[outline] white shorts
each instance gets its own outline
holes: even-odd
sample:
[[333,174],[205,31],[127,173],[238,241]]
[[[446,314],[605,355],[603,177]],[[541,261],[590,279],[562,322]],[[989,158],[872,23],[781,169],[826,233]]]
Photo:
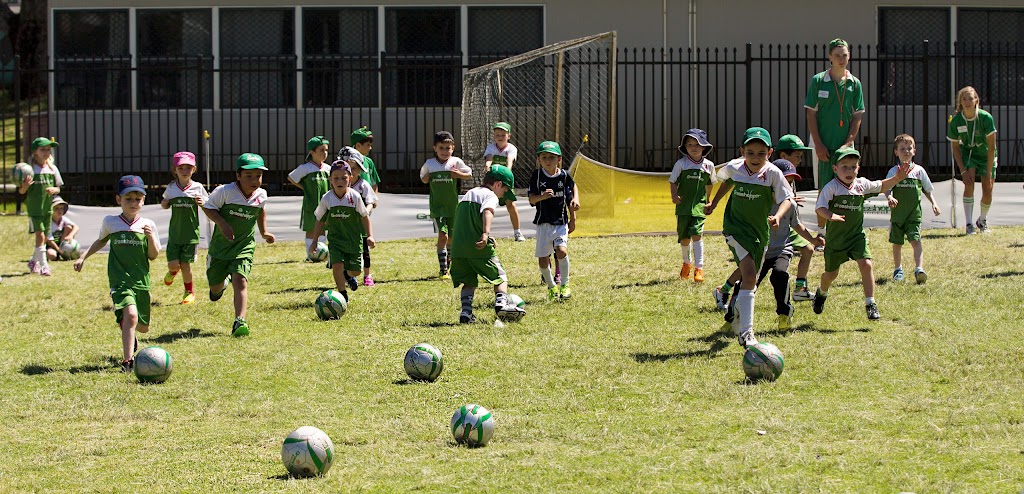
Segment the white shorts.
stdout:
[[554,253],[555,247],[567,245],[568,235],[568,225],[564,224],[559,225],[545,224],[539,224],[536,228],[536,243],[535,256],[539,258],[548,256]]

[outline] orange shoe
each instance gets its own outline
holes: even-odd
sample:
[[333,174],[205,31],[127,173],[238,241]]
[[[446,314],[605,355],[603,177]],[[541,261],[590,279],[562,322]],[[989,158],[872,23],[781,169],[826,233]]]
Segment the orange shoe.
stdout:
[[704,277],[704,272],[702,268],[696,268],[694,274],[694,282],[700,283],[704,282],[705,278]]
[[680,273],[680,278],[684,280],[690,279],[689,278],[689,277],[691,270],[691,266],[693,266],[689,263],[684,263],[682,266]]

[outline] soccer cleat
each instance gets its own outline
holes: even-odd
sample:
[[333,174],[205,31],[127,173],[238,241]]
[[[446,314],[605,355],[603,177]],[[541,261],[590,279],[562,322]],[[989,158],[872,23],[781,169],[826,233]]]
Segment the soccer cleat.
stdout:
[[495,308],[496,313],[499,318],[507,322],[514,322],[520,320],[525,314],[525,309],[517,306],[507,301],[503,306],[500,307],[496,305]]
[[470,312],[463,311],[460,313],[459,320],[460,324],[469,324],[476,323],[477,320],[474,314]]
[[525,237],[521,232],[517,231],[515,232],[514,233],[514,241],[517,242],[522,242],[527,241]]
[[987,220],[979,218],[976,223],[977,228],[978,232],[983,233],[990,233],[990,229],[987,224]]
[[747,330],[738,336],[738,342],[741,347],[747,348],[758,343],[754,335],[753,330]]
[[905,276],[904,274],[904,270],[900,267],[901,268],[896,268],[893,273],[892,280],[892,281],[896,282],[900,282],[904,281]]
[[249,326],[245,320],[239,317],[240,318],[236,318],[233,324],[232,335],[236,337],[246,336],[250,334],[250,330]]
[[126,373],[132,371],[134,366],[134,359],[129,359],[131,360],[122,361],[120,365],[121,371]]
[[877,320],[881,317],[876,303],[870,303],[865,306],[868,319],[871,320]]
[[42,264],[42,265],[39,271],[39,274],[43,276],[51,276],[51,270],[49,265],[47,264]]
[[704,272],[702,268],[696,268],[694,272],[694,282],[700,283],[704,282],[705,278],[704,276]]
[[560,286],[560,295],[561,299],[570,299],[572,296],[572,291],[569,285],[565,284]]
[[975,234],[975,229],[974,225],[969,222],[966,225],[965,229],[966,235],[971,235]]
[[39,274],[41,265],[37,262],[33,260],[29,260],[31,261],[28,261],[28,267],[30,274]]
[[173,272],[168,271],[165,275],[163,279],[164,284],[167,286],[171,286],[173,283],[176,276],[176,273],[171,273]]
[[353,291],[357,291],[359,284],[355,277],[347,277],[346,283],[349,288]]
[[713,295],[716,303],[717,310],[721,311],[725,311],[727,307],[727,303],[728,295],[723,292],[720,287],[716,287],[713,291]]
[[559,295],[559,290],[557,286],[553,286],[549,288],[548,289],[548,300],[550,301],[554,301],[559,299],[560,293]]
[[813,301],[813,310],[815,314],[820,314],[823,312],[827,296],[828,295],[822,295],[819,290],[815,295]]
[[222,298],[227,288],[227,286],[225,283],[225,287],[221,290],[219,292],[215,292],[211,289],[209,292],[209,297],[212,302],[215,302]]
[[811,294],[807,286],[796,287],[792,295],[792,299],[795,301],[810,301],[815,297]]
[[791,306],[788,314],[779,314],[777,319],[778,325],[778,329],[783,330],[788,330],[792,328],[794,308]]
[[684,280],[690,279],[689,278],[689,277],[691,269],[691,264],[689,263],[684,263],[681,268],[680,273],[680,278]]
[[450,275],[447,270],[441,269],[439,272],[438,277],[441,279],[450,279]]
[[369,287],[375,286],[375,283],[373,278],[372,275],[366,275],[363,280],[363,285]]
[[927,281],[928,277],[927,273],[923,269],[919,269],[915,271],[915,279],[917,284],[923,284]]
[[185,294],[181,302],[182,305],[186,305],[194,303],[196,298],[194,293],[190,292],[185,292]]

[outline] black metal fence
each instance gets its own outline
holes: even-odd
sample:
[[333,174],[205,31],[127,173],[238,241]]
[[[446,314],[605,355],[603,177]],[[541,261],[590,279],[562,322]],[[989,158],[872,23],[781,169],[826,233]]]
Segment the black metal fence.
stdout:
[[[212,183],[231,181],[234,157],[245,151],[262,153],[272,170],[264,181],[272,193],[299,193],[286,185],[286,174],[303,160],[308,136],[327,135],[334,149],[347,144],[350,131],[367,124],[375,134],[373,154],[386,191],[423,191],[418,175],[419,166],[432,155],[430,138],[437,129],[459,133],[463,71],[501,57],[490,55],[465,59],[461,53],[425,56],[397,56],[382,52],[379,56],[225,58],[217,64],[209,57],[148,58],[132,68],[131,58],[59,59],[46,71],[15,68],[0,79],[13,81],[0,95],[2,183],[11,182],[11,164],[27,160],[28,144],[36,136],[55,136],[62,145],[56,154],[70,200],[75,203],[110,203],[113,179],[124,173],[140,174],[150,184],[161,186],[171,180],[169,158],[176,150],[189,149],[201,155],[200,176],[209,170]],[[617,54],[616,166],[645,171],[668,171],[678,156],[676,146],[688,127],[707,129],[716,151],[710,159],[721,163],[736,156],[742,130],[754,124],[768,128],[776,137],[789,132],[808,140],[803,102],[810,76],[828,68],[824,46],[749,46],[695,50],[621,49]],[[934,181],[951,176],[951,153],[944,133],[958,87],[975,85],[984,107],[997,118],[1000,180],[1024,177],[1024,145],[1019,138],[1024,100],[1024,52],[1019,45],[936,47],[923,42],[916,46],[854,47],[850,71],[863,82],[866,112],[856,144],[863,152],[862,176],[881,177],[892,163],[892,138],[906,132],[918,139],[917,161],[927,167]],[[43,97],[24,97],[32,93],[26,81],[46,80],[52,89]],[[812,187],[811,163],[807,159],[801,167],[802,188]],[[1,202],[14,202],[13,188],[5,186]],[[516,143],[525,150],[537,143]]]

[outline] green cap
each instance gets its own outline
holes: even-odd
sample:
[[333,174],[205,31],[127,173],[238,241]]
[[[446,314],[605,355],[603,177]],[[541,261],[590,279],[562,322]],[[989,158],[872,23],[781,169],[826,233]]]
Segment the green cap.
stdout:
[[367,126],[362,126],[361,128],[357,129],[350,134],[350,145],[353,146],[358,143],[370,138],[373,138],[373,133],[369,130]]
[[851,146],[843,147],[835,151],[834,162],[837,163],[844,158],[851,156],[855,157],[859,160],[861,155],[855,148]]
[[508,133],[511,133],[511,127],[509,123],[505,122],[496,122],[492,128],[492,130],[496,129],[500,129]]
[[848,42],[840,38],[835,38],[829,42],[828,47],[828,51],[830,55],[831,51],[837,47],[843,46],[848,48],[849,46]]
[[329,141],[323,136],[314,136],[307,141],[307,150],[311,151],[315,149],[321,145],[329,145]]
[[805,146],[804,142],[797,136],[792,134],[787,134],[780,137],[778,144],[774,149],[778,151],[805,150],[811,150],[812,148]]
[[770,148],[772,147],[772,142],[770,134],[766,129],[759,127],[753,127],[746,130],[743,136],[742,144],[745,145],[752,141],[757,140],[761,141]]
[[38,147],[59,147],[59,145],[56,141],[54,137],[49,138],[43,137],[38,137],[32,141],[31,146],[31,151],[35,151]]
[[562,154],[560,146],[557,142],[551,141],[544,141],[538,146],[537,153],[538,155],[542,153],[549,153],[561,156]]
[[509,201],[515,201],[516,197],[512,191],[514,187],[514,176],[512,172],[509,168],[502,166],[492,166],[490,171],[487,172],[485,176],[485,180],[499,180],[510,189],[503,195],[502,199]]
[[263,159],[260,155],[253,153],[243,153],[236,159],[236,166],[237,170],[253,170],[257,169],[262,170],[268,170],[264,163]]

